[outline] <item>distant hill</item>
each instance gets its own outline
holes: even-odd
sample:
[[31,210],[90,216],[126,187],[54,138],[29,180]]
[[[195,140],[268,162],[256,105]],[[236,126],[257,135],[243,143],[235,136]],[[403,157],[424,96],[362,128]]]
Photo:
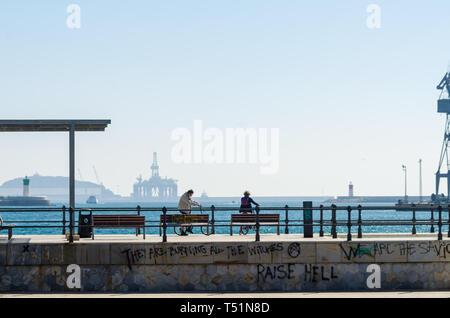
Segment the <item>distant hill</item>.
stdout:
[[[51,202],[67,202],[69,195],[69,178],[61,176],[43,176],[37,174],[28,177],[30,180],[30,196],[46,196]],[[110,190],[101,185],[92,182],[76,180],[75,184],[76,202],[84,203],[90,195],[95,195],[100,202],[105,201],[111,201],[118,200],[122,197],[115,194]],[[22,195],[23,191],[23,177],[5,181],[0,187],[0,196],[11,196]]]

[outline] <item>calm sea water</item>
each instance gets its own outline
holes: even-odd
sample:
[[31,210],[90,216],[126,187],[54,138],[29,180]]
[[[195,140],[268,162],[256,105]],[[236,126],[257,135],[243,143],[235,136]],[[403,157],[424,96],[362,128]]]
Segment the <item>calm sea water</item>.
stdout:
[[[62,234],[62,212],[36,212],[28,213],[2,212],[1,216],[5,222],[17,224],[13,234],[31,235]],[[363,220],[412,220],[412,211],[363,211]],[[397,226],[363,226],[363,233],[381,233],[386,232],[411,233],[411,226],[395,225]],[[238,212],[224,211],[216,211],[215,215],[216,223],[216,234],[229,234],[229,226],[225,225],[230,221],[230,215]],[[289,218],[290,222],[289,233],[303,233],[303,228],[297,221],[303,219],[303,211],[289,211]],[[292,207],[300,207],[303,203],[287,199],[263,201],[254,199],[263,207],[283,207],[287,204]],[[88,206],[87,204],[77,205],[77,208],[111,208],[135,207],[137,203],[109,203]],[[209,206],[213,204],[217,207],[238,207],[239,204],[230,200],[222,201],[218,200],[201,202],[203,206]],[[98,229],[95,234],[132,234],[135,230],[129,229]],[[141,212],[141,215],[145,215],[147,221],[151,221],[149,225],[158,225],[161,212]],[[141,203],[141,207],[176,207],[176,203]],[[281,223],[281,233],[285,232],[285,211],[281,209],[278,211],[269,211],[261,213],[280,213]],[[431,212],[424,212],[420,211],[415,213],[418,220],[430,220]],[[276,233],[276,227],[262,226],[261,233]],[[347,220],[347,211],[337,211],[337,220]],[[417,233],[430,232],[430,226],[417,226]],[[159,234],[159,229],[155,227],[149,227],[146,234]],[[331,220],[331,211],[324,211],[324,220]],[[347,227],[340,226],[336,229],[340,233],[347,233]],[[392,202],[383,204],[360,204],[374,206],[392,206]],[[313,211],[313,220],[319,220],[319,211]],[[312,205],[317,206],[323,204],[327,207],[331,204],[315,201]],[[352,219],[356,221],[358,216],[357,211],[353,211]],[[210,214],[210,211],[197,211],[192,213]],[[48,226],[44,228],[26,228],[26,226],[37,226]],[[443,220],[448,221],[447,212],[443,212]],[[325,233],[330,233],[330,227],[324,227]],[[173,228],[168,228],[168,234],[174,234]],[[448,225],[443,225],[443,232],[448,231]],[[200,228],[194,228],[194,233],[200,233]],[[357,233],[357,227],[352,227],[352,232]],[[315,233],[319,232],[318,226],[313,228]],[[106,214],[119,212],[95,212]],[[434,212],[436,222],[439,214]],[[78,211],[74,216],[78,222]],[[234,233],[239,231],[236,226]],[[67,212],[66,218],[67,222],[69,217]],[[248,233],[253,234],[254,230]],[[437,224],[435,228],[437,233]],[[359,204],[351,204],[354,206]]]

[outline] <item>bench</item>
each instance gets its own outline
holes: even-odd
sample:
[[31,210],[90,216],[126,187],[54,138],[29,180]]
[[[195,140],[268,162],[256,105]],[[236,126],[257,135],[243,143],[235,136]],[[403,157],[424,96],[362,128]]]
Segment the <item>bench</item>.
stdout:
[[0,217],[0,231],[3,230],[8,230],[8,239],[9,241],[12,237],[12,231],[15,226],[16,226],[15,224],[5,225],[1,216]]
[[0,231],[2,230],[6,230],[7,228],[8,232],[8,240],[10,240],[11,239],[13,234],[12,233],[13,228],[17,225],[14,224],[10,224],[12,225],[1,225],[0,227]]
[[[176,230],[179,227],[187,227],[193,225],[200,226],[203,234],[207,235],[211,234],[209,232],[210,221],[209,223],[209,214],[185,214],[187,215],[181,214],[166,214],[166,225],[172,227],[172,225],[175,229],[175,233],[179,234]],[[160,215],[160,225],[159,229],[160,237],[162,234],[162,229],[164,222],[164,215]],[[207,230],[205,234],[203,230],[203,226],[206,226]]]
[[[232,214],[231,216],[230,231],[230,235],[233,235],[233,226],[256,226],[256,214]],[[262,225],[277,226],[277,235],[280,235],[280,214],[259,214],[259,222],[260,226]]]
[[92,239],[94,239],[94,234],[95,228],[136,228],[136,236],[138,236],[138,231],[141,227],[143,230],[143,237],[145,241],[145,216],[133,215],[93,215],[92,222]]

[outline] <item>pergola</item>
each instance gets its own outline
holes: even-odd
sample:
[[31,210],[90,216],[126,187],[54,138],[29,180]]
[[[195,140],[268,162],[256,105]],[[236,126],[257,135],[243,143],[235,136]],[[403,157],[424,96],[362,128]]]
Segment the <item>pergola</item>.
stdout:
[[111,122],[111,120],[0,120],[0,132],[69,132],[69,200],[71,209],[75,209],[75,131],[83,131],[87,132],[91,131],[104,131]]

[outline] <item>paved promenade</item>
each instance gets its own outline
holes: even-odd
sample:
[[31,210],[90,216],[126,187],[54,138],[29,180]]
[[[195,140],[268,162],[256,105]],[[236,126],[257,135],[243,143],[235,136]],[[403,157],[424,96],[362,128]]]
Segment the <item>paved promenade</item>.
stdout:
[[[234,235],[216,234],[211,236],[201,235],[191,235],[183,237],[175,235],[168,235],[168,243],[206,243],[239,242],[255,242],[255,235],[251,234],[247,235]],[[148,235],[144,241],[142,235],[138,236],[132,235],[96,235],[94,240],[88,238],[84,238],[74,242],[75,244],[80,243],[86,244],[105,243],[162,243],[162,238],[157,235]],[[356,235],[352,236],[352,241],[356,242],[371,241],[410,241],[437,240],[437,234],[419,234],[413,235],[406,233],[383,233],[379,234],[364,234],[362,239],[358,239]],[[302,234],[284,234],[280,235],[272,234],[261,234],[261,242],[343,242],[348,240],[346,234],[340,234],[337,239],[333,239],[330,235],[326,235],[320,238],[316,233],[314,238],[304,238]],[[24,243],[39,244],[64,243],[68,242],[64,235],[14,235],[10,243],[16,243],[20,244]],[[0,243],[8,243],[7,236],[0,235]],[[445,233],[442,238],[445,242],[450,240]]]

